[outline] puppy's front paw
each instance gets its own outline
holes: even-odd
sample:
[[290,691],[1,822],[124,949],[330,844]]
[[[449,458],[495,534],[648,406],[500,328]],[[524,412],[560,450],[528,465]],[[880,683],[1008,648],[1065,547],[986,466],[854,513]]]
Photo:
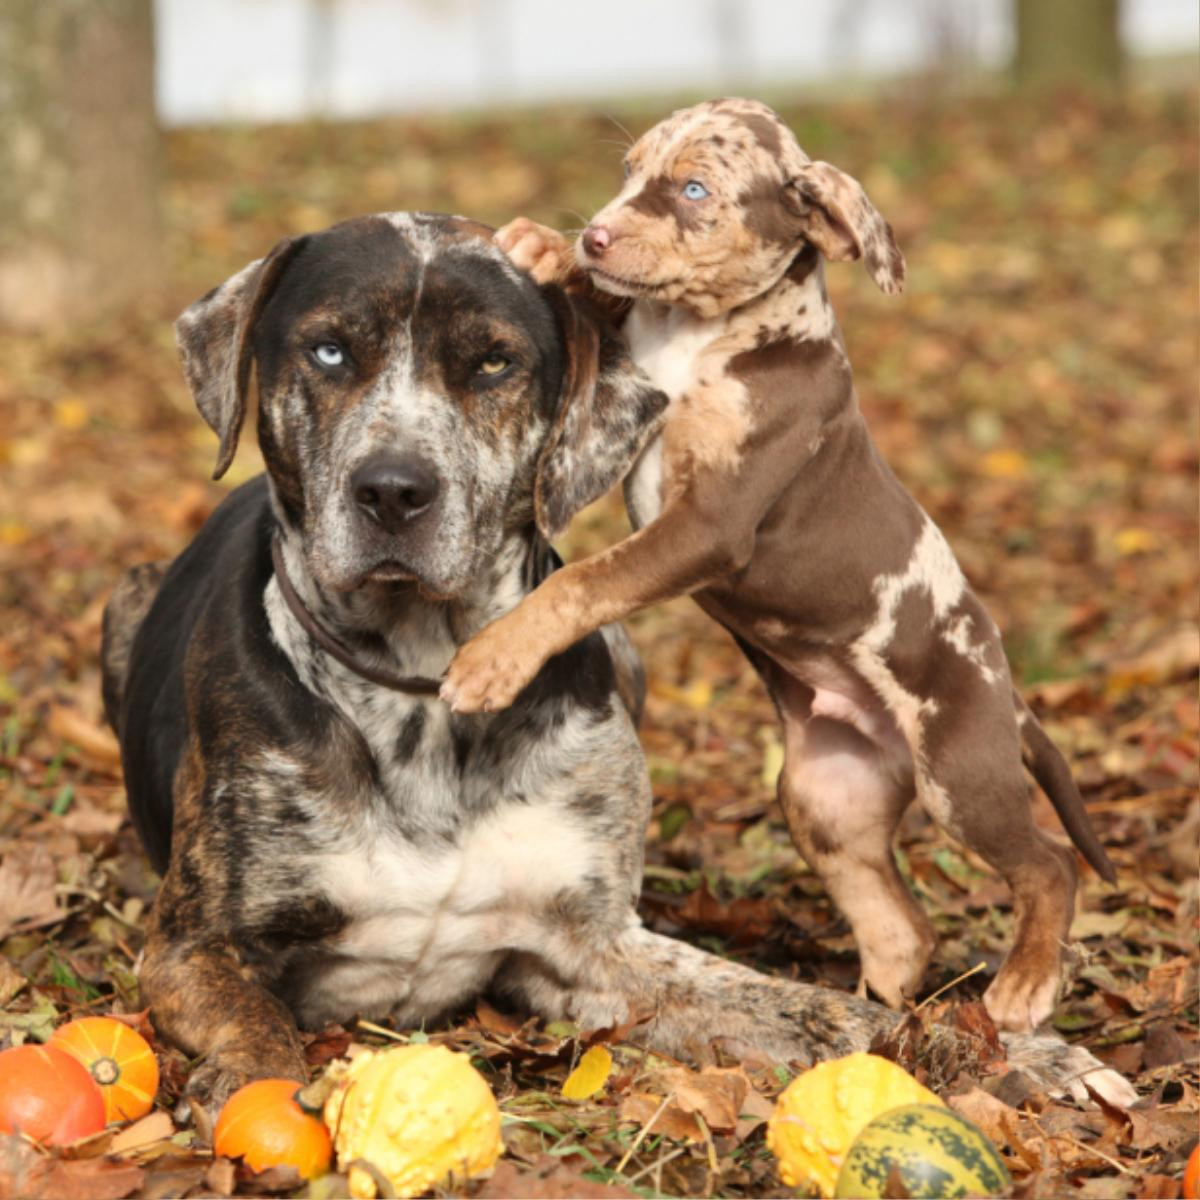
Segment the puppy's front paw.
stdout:
[[494,239],[498,245],[518,267],[530,273],[538,284],[564,281],[574,268],[575,261],[571,245],[563,235],[554,230],[523,217],[518,217],[498,230]]
[[447,672],[440,690],[440,696],[456,713],[491,712],[509,707],[537,673],[544,660],[519,634],[509,616],[493,623],[459,649]]

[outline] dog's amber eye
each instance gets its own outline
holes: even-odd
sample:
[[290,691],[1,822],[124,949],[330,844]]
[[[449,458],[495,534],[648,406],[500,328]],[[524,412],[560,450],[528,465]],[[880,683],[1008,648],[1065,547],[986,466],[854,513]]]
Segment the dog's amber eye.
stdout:
[[487,376],[496,376],[502,374],[511,364],[511,360],[503,355],[494,353],[489,355],[479,364],[478,373]]

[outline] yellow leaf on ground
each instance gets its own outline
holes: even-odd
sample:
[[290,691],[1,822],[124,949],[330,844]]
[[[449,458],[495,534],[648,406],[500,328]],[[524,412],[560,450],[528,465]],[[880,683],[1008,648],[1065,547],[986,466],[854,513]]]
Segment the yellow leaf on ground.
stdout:
[[706,679],[701,679],[685,688],[681,688],[667,683],[656,682],[651,685],[651,690],[655,695],[672,702],[685,705],[695,711],[703,711],[711,706],[713,695],[713,685]]
[[1128,527],[1117,532],[1114,538],[1114,545],[1120,555],[1127,557],[1150,552],[1159,548],[1160,540],[1157,534],[1150,530],[1140,527]]
[[586,1052],[563,1084],[562,1094],[566,1099],[579,1100],[586,1099],[602,1089],[611,1072],[613,1062],[611,1054],[604,1045],[595,1045]]
[[18,546],[24,544],[30,538],[30,531],[24,524],[15,520],[0,521],[0,545],[9,546]]
[[993,479],[1022,479],[1028,475],[1028,464],[1024,455],[1019,452],[1011,450],[996,450],[985,455],[981,465],[983,474]]
[[54,421],[57,426],[64,429],[73,430],[81,429],[87,424],[89,417],[89,411],[85,402],[77,398],[65,398],[56,402],[54,409]]
[[760,738],[764,747],[763,759],[761,773],[761,781],[764,787],[771,788],[775,787],[784,764],[785,754],[783,745],[773,729],[760,731]]

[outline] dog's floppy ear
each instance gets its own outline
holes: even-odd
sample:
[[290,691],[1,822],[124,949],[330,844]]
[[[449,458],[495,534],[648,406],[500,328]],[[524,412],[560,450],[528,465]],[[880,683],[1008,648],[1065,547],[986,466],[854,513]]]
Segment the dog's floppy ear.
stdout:
[[646,444],[662,425],[668,400],[635,365],[618,332],[591,303],[551,285],[542,289],[554,308],[568,358],[555,420],[538,462],[534,497],[535,519],[540,532],[549,539],[561,532],[574,514],[606,492],[626,474]]
[[857,180],[827,162],[805,162],[785,185],[785,203],[801,223],[802,233],[829,261],[864,258],[868,271],[884,293],[893,294],[901,291],[905,277],[905,264],[890,227],[869,199]]
[[284,268],[306,239],[290,238],[279,242],[265,258],[256,260],[186,309],[176,321],[175,330],[185,376],[199,411],[221,440],[213,478],[221,478],[233,460],[245,416],[252,357],[251,335],[255,324]]

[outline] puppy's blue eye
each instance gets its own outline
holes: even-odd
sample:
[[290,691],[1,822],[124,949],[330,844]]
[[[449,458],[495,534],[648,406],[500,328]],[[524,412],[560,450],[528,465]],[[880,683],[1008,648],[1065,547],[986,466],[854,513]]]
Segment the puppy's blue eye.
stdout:
[[335,367],[345,364],[345,354],[341,347],[333,342],[324,342],[316,345],[312,351],[314,357],[320,365],[327,367]]
[[709,191],[702,183],[696,180],[692,180],[687,182],[682,190],[682,194],[687,200],[697,201],[701,200],[709,196]]

